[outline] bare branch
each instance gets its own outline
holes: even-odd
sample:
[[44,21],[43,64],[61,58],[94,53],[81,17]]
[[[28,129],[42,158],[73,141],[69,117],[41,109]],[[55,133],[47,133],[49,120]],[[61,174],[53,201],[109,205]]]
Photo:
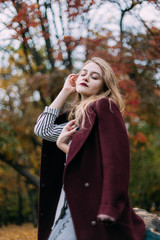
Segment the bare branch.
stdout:
[[38,177],[32,174],[23,166],[13,162],[14,161],[12,161],[8,159],[7,158],[6,156],[0,153],[0,160],[6,163],[12,167],[20,174],[26,178],[30,183],[37,187],[39,187],[39,181]]
[[[50,35],[49,32],[49,26],[47,16],[47,12],[48,4],[44,3],[45,11],[45,16],[42,18],[41,14],[39,17],[42,30],[42,34],[44,38],[46,45],[47,52],[48,58],[49,61],[52,67],[52,71],[53,70],[55,66],[54,65],[54,61],[52,53],[52,48],[50,40],[50,38],[45,36],[47,33],[48,37]],[[36,0],[37,2],[39,11],[41,12],[40,10],[39,1],[40,0]],[[45,26],[44,24],[44,18],[46,22]]]
[[60,1],[59,4],[59,16],[61,23],[62,29],[62,31],[63,37],[65,32],[64,27],[62,15],[62,9]]
[[50,5],[50,9],[52,14],[53,20],[53,24],[55,29],[56,35],[55,35],[57,39],[58,40],[59,40],[59,36],[57,27],[56,23],[54,10],[53,5]]

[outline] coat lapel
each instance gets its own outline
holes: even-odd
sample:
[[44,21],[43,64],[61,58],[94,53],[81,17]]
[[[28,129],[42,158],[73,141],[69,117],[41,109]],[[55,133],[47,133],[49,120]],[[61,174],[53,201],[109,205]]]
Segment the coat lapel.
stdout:
[[73,137],[72,140],[68,154],[66,165],[66,168],[68,165],[73,159],[80,150],[83,145],[87,139],[92,129],[95,122],[96,114],[93,109],[89,112],[90,119],[89,121],[88,117],[86,118],[85,127],[86,128],[82,129],[80,128]]

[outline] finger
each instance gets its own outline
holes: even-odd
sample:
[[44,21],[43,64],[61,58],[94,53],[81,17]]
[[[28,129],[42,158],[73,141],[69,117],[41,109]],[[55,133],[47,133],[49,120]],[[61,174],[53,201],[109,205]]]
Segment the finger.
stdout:
[[110,227],[115,225],[116,223],[116,221],[104,220],[98,219],[99,221],[103,223],[106,227]]
[[75,80],[73,79],[71,79],[70,82],[71,86],[74,87],[76,86]]
[[76,74],[72,76],[71,75],[71,79],[75,81],[77,79],[78,75]]
[[74,119],[70,121],[63,127],[67,129],[69,128],[74,124],[76,120]]
[[112,217],[108,215],[101,214],[96,217],[102,220],[109,220],[114,221],[116,220]]
[[70,133],[68,134],[72,134],[72,131],[74,133],[78,131],[79,129],[80,128],[76,126],[75,128],[74,126],[74,129],[69,130],[67,134]]
[[68,131],[66,135],[71,137],[71,136],[75,134],[77,130],[76,129],[75,127],[74,129],[73,129],[69,131]]
[[72,127],[70,126],[74,125],[75,121],[77,120],[75,119],[72,120],[65,125],[68,127]]
[[114,220],[109,218],[99,218],[99,220],[104,221],[110,221],[114,222]]
[[70,131],[71,130],[77,127],[76,126],[74,123],[72,126],[70,126],[68,130]]
[[76,81],[77,77],[76,79],[75,76],[71,78],[70,81],[70,85],[73,87],[77,86],[76,85]]
[[75,82],[76,78],[77,80],[78,75],[76,74],[72,74],[74,75],[70,75],[69,78],[72,82]]
[[116,222],[114,221],[107,220],[103,221],[103,224],[108,227],[110,227],[116,224]]
[[76,76],[76,74],[70,74],[69,77],[70,79],[74,79]]
[[72,74],[68,75],[65,79],[64,77],[64,81],[66,81],[70,80],[70,78],[75,76],[75,74]]
[[77,120],[75,119],[74,119],[68,122],[70,123],[67,124],[72,124]]

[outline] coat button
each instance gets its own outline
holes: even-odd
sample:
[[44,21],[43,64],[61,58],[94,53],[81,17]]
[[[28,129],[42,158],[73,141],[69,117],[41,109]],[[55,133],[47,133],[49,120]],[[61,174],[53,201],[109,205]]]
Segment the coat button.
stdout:
[[44,212],[43,214],[41,211],[40,216],[44,216]]
[[43,187],[45,187],[45,184],[43,183],[40,185]]
[[91,185],[87,182],[84,184],[85,188],[87,188]]
[[91,221],[91,225],[94,226],[97,224],[96,221]]
[[45,153],[44,152],[43,157],[46,158],[47,154]]

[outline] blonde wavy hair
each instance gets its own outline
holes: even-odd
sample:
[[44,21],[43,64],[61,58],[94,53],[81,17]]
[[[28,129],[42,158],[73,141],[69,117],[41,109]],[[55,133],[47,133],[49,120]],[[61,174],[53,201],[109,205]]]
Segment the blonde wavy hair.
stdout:
[[[123,112],[125,107],[125,103],[119,88],[117,80],[115,75],[109,63],[108,63],[104,60],[98,57],[94,57],[89,60],[88,60],[84,63],[83,67],[88,64],[92,62],[96,64],[101,68],[102,72],[102,77],[104,81],[104,87],[102,92],[97,95],[93,95],[87,98],[88,99],[81,100],[81,97],[79,93],[76,93],[74,97],[70,102],[68,106],[68,110],[70,110],[69,116],[68,117],[68,121],[73,120],[71,119],[76,119],[76,125],[80,125],[81,122],[81,127],[84,128],[85,120],[87,115],[89,118],[89,114],[87,111],[87,107],[95,101],[99,100],[103,98],[107,98],[115,103],[118,107],[121,112]],[[81,72],[81,70],[78,74],[78,76]]]

